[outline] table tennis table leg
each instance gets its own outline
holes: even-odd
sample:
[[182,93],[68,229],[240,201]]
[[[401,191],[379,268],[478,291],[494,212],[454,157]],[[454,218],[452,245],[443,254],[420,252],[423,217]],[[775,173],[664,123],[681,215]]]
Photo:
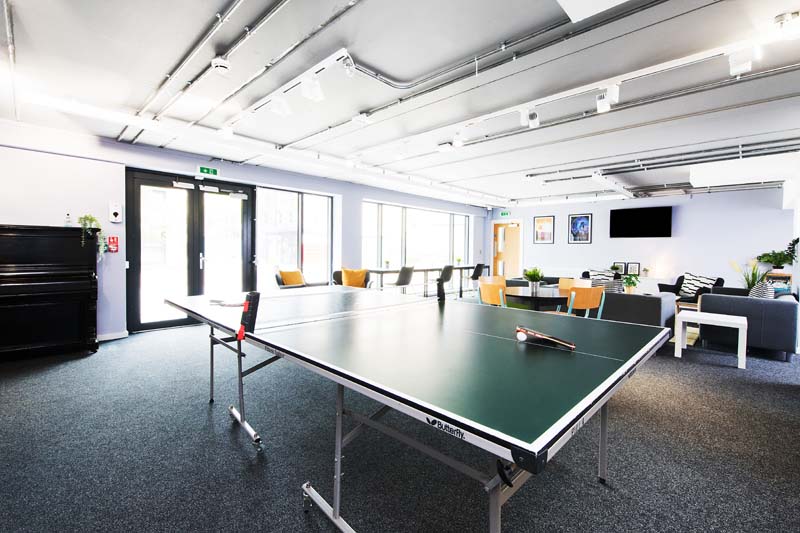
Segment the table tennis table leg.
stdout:
[[212,325],[210,328],[209,342],[210,354],[210,398],[209,403],[214,403],[214,338],[214,329]]
[[602,484],[606,484],[607,474],[607,436],[608,414],[608,402],[601,407],[600,418],[601,425],[600,430],[599,453],[598,476],[598,481]]
[[490,503],[489,516],[489,529],[490,533],[501,533],[501,511],[502,507],[501,496],[501,485],[498,485],[491,490],[489,496]]
[[342,467],[341,463],[342,455],[342,436],[344,404],[344,388],[342,384],[337,384],[336,401],[336,417],[335,440],[335,466],[334,485],[333,508],[333,520],[339,519],[340,515],[341,493],[341,487]]
[[231,405],[228,409],[230,414],[242,427],[248,434],[252,440],[254,446],[260,450],[261,440],[260,436],[255,431],[246,420],[244,399],[243,380],[244,376],[243,371],[242,359],[244,355],[242,352],[241,340],[237,340],[237,345],[236,350],[237,354],[237,369],[239,405],[239,409]]

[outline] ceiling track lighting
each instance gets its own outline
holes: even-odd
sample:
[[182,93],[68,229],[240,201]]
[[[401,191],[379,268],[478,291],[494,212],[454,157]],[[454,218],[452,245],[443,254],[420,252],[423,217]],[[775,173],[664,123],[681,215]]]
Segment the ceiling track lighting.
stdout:
[[283,117],[287,117],[292,114],[292,110],[285,98],[280,96],[276,96],[271,99],[266,105],[267,109],[271,112],[279,116]]
[[730,75],[736,77],[751,72],[752,70],[755,53],[755,47],[747,47],[731,53],[728,56]]
[[534,108],[525,109],[520,109],[519,112],[520,126],[525,127],[532,129],[540,127],[540,121],[538,113]]
[[620,84],[613,84],[602,90],[601,93],[596,96],[597,113],[605,113],[611,111],[611,106],[619,103],[620,95]]
[[794,11],[790,12],[787,12],[777,15],[774,20],[775,27],[781,39],[788,40],[794,40],[800,38],[800,11]]
[[453,151],[454,147],[453,143],[449,142],[445,142],[438,145],[437,146],[437,151],[440,153],[445,153]]
[[321,84],[317,75],[316,74],[302,79],[301,82],[301,93],[303,97],[313,102],[319,103],[325,100],[325,96]]

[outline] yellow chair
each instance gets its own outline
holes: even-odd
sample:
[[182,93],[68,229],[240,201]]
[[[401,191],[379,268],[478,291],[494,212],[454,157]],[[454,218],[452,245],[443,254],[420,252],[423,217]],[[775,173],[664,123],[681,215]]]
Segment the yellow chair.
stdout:
[[570,289],[575,286],[575,279],[573,278],[559,278],[558,287],[560,289]]
[[590,310],[597,309],[597,319],[601,319],[605,298],[605,292],[603,286],[589,288],[577,287],[570,288],[570,293],[568,309],[566,313],[555,311],[556,314],[562,314],[571,315],[573,311],[585,311],[584,316],[589,317]]
[[479,290],[478,297],[481,304],[493,305],[501,307],[507,307],[506,302],[506,279],[502,276],[481,276],[479,279]]

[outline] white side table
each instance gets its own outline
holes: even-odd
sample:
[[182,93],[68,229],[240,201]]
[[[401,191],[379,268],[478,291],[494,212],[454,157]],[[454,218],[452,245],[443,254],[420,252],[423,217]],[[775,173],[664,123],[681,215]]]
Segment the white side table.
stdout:
[[746,368],[747,319],[747,317],[686,310],[682,310],[675,316],[675,357],[680,358],[682,354],[682,349],[686,348],[687,327],[687,323],[693,323],[726,327],[738,328],[738,347],[737,351],[738,359],[738,368],[742,369]]

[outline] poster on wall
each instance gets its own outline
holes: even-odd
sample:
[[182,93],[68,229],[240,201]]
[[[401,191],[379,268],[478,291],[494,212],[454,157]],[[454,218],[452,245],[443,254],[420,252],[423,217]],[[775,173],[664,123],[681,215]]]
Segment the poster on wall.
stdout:
[[568,239],[568,243],[573,244],[587,244],[591,243],[592,233],[592,214],[570,214],[568,228],[569,228]]
[[538,216],[534,218],[534,244],[554,244],[554,216]]

